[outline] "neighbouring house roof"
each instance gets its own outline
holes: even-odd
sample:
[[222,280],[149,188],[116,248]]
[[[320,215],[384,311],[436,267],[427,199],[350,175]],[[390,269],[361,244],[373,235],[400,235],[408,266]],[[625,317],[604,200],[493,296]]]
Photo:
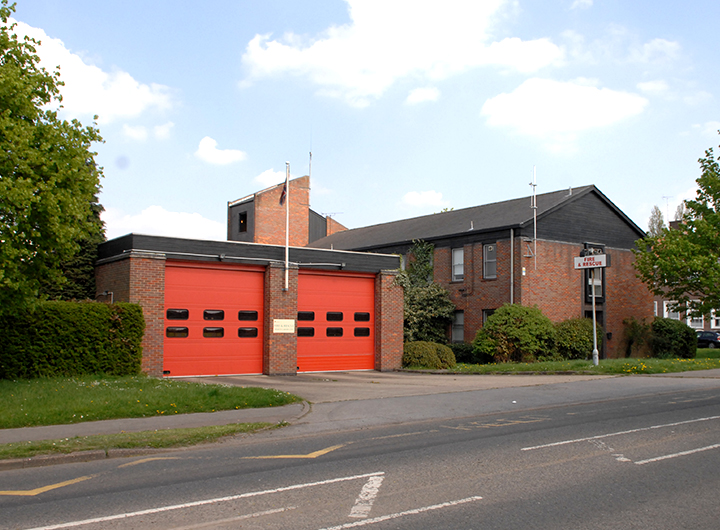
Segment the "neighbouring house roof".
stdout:
[[[465,235],[469,232],[484,232],[501,229],[533,227],[533,211],[531,207],[531,196],[521,198],[433,214],[343,231],[313,242],[311,247],[361,250],[381,247],[389,245],[410,243],[415,240],[430,240]],[[644,232],[593,185],[541,194],[536,195],[538,221],[564,207],[589,195],[593,194],[638,234],[638,239],[644,236]]]

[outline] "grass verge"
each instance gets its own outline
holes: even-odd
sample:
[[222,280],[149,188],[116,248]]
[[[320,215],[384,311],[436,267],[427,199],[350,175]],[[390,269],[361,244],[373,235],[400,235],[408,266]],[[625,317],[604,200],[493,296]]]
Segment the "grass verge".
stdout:
[[720,358],[699,358],[693,359],[605,359],[600,361],[598,366],[594,366],[592,362],[583,360],[527,363],[510,363],[477,365],[458,363],[455,368],[446,371],[454,373],[489,374],[525,374],[529,373],[544,374],[552,374],[572,372],[586,374],[607,375],[651,374],[680,372],[720,368]]
[[172,379],[157,379],[144,376],[112,377],[104,376],[81,376],[62,378],[45,378],[29,380],[0,380],[0,428],[13,428],[48,425],[67,424],[98,420],[156,416],[223,410],[279,406],[300,401],[302,399],[286,392],[252,387],[237,387],[181,381]]
[[244,433],[250,433],[269,427],[270,423],[238,423],[219,426],[183,429],[174,429],[105,435],[98,435],[60,439],[8,444],[0,444],[0,459],[7,459],[28,458],[39,455],[64,454],[82,451],[120,449],[153,448],[157,449],[189,446],[204,443],[214,442],[223,437]]

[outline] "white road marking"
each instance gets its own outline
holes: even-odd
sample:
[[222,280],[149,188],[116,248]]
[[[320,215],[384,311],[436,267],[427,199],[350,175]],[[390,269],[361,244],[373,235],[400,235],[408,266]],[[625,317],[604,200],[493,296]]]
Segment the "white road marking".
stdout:
[[379,489],[385,476],[380,475],[378,476],[369,477],[368,480],[363,487],[348,517],[359,518],[367,518],[369,515],[374,501],[378,494]]
[[458,505],[483,499],[479,495],[467,498],[430,506],[419,508],[397,513],[345,524],[337,526],[329,527],[320,530],[341,530],[349,528],[354,528],[369,525],[410,515],[419,514],[425,512]]
[[298,508],[294,506],[289,507],[276,509],[253,513],[226,519],[212,521],[195,525],[174,528],[174,530],[195,530],[205,528],[212,528],[220,524],[224,524],[237,521],[269,515]]
[[653,426],[606,434],[583,438],[567,440],[552,443],[529,447],[522,448],[521,451],[527,451],[565,445],[575,443],[600,439],[610,437],[636,433],[651,430],[676,426],[700,422],[720,419],[720,416],[714,416],[710,417],[702,418],[667,424],[657,425]]
[[634,462],[635,464],[640,465],[678,457],[692,454],[709,450],[720,448],[720,444],[715,444],[710,446],[709,446],[692,450],[685,451],[677,453]]
[[295,490],[316,486],[324,485],[384,475],[384,472],[371,473],[325,480],[311,483],[299,484],[268,490],[252,492],[229,496],[162,507],[89,519],[34,528],[28,530],[51,530],[75,527],[96,523],[100,523],[143,515],[153,514],[175,510],[200,506],[216,503],[225,502],[246,498]]

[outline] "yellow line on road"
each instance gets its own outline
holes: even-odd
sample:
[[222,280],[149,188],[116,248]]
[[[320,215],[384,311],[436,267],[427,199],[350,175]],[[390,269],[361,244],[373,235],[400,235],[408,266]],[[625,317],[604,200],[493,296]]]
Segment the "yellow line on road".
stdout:
[[304,455],[278,455],[258,456],[242,457],[248,459],[313,459],[322,456],[347,445],[348,444],[339,444]]
[[179,457],[151,457],[123,464],[117,467],[120,468],[128,467],[148,462],[158,460],[172,460],[179,459]]
[[85,476],[70,480],[30,490],[6,491],[0,491],[0,495],[11,496],[35,496],[42,493],[81,482],[92,478],[96,475],[91,475],[89,476]]

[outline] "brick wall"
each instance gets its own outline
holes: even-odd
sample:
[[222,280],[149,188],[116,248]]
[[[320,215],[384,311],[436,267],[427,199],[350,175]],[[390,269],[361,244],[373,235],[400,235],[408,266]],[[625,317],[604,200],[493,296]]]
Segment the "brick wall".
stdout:
[[389,371],[401,368],[402,364],[403,344],[403,289],[395,283],[397,271],[382,271],[376,276],[375,283],[375,369],[379,371]]
[[347,230],[347,228],[332,218],[328,216],[326,219],[327,223],[326,235],[329,236],[335,233]]
[[163,364],[165,259],[163,255],[141,253],[134,250],[125,258],[100,265],[96,269],[96,287],[98,294],[107,290],[113,292],[114,301],[136,303],[142,307],[146,326],[142,344],[143,355],[141,368],[143,372],[156,377],[162,376]]
[[267,375],[297,375],[297,333],[273,333],[273,320],[278,319],[297,319],[298,268],[291,266],[289,272],[288,291],[284,290],[285,278],[284,264],[272,263],[267,266],[265,274],[264,299],[265,312],[264,319],[264,326],[266,331],[263,355],[263,373]]
[[[285,245],[286,206],[279,203],[284,183],[255,195],[255,237],[254,242],[264,244]],[[310,179],[308,175],[289,181],[288,201],[290,209],[290,246],[307,246],[309,237],[309,201]]]

